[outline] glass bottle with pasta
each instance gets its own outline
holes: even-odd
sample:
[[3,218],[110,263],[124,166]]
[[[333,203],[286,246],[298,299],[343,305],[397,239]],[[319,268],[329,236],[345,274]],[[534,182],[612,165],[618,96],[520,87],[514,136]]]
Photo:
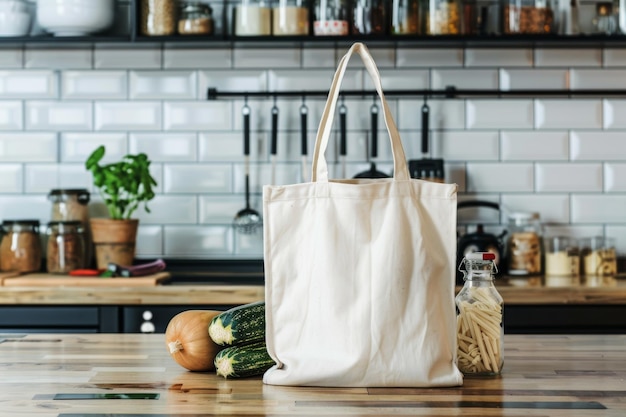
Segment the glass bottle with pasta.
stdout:
[[495,254],[488,252],[476,252],[467,254],[459,266],[459,270],[463,273],[465,282],[455,299],[457,310],[457,364],[461,372],[465,375],[493,376],[501,373],[504,361],[503,340],[503,301],[494,284],[497,268],[494,262]]

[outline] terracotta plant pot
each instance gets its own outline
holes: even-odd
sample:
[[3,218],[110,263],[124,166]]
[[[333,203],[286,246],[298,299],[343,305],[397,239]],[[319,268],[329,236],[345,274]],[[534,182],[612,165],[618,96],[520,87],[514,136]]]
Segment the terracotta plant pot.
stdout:
[[138,219],[118,220],[103,218],[92,218],[90,221],[92,236],[95,247],[97,268],[101,269],[105,269],[109,263],[113,263],[126,266],[132,265],[135,255],[135,245],[139,220]]

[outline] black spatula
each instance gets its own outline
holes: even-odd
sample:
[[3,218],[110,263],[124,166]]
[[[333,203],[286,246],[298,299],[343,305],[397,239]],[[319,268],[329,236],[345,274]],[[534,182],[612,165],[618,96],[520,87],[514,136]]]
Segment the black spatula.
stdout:
[[428,158],[430,109],[425,99],[423,106],[421,108],[421,118],[422,122],[421,135],[421,145],[422,159],[416,160],[409,160],[409,170],[412,178],[434,181],[435,182],[444,182],[444,163],[443,159]]

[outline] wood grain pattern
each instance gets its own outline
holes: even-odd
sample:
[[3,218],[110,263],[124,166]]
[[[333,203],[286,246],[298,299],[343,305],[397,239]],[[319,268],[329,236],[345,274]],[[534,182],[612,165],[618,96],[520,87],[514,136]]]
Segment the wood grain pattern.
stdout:
[[42,273],[36,273],[17,275],[6,277],[3,281],[3,286],[36,287],[117,287],[133,287],[156,286],[169,279],[172,275],[168,272],[160,272],[155,274],[138,277],[127,278],[121,277],[95,277],[87,276],[79,277]]
[[[259,377],[236,380],[226,380],[211,373],[188,372],[176,364],[167,353],[163,335],[122,334],[66,335],[33,334],[22,338],[4,335],[0,347],[0,415],[66,417],[82,415],[184,416],[244,415],[249,416],[354,416],[379,415],[509,417],[541,417],[626,416],[626,335],[589,336],[505,335],[505,363],[502,375],[496,378],[466,378],[463,387],[445,388],[323,388],[264,386]],[[159,399],[53,400],[56,393],[157,393]]]
[[[62,287],[4,286],[0,291],[0,305],[32,304],[45,305],[209,305],[235,305],[264,300],[264,287],[260,285],[196,285],[131,287],[120,285],[120,281],[114,281],[117,286],[97,287]],[[626,279],[620,278],[598,282],[596,286],[579,285],[568,287],[551,287],[542,282],[542,278],[530,278],[514,283],[504,279],[495,282],[498,290],[504,299],[505,305],[583,305],[587,304],[622,305],[626,304]]]

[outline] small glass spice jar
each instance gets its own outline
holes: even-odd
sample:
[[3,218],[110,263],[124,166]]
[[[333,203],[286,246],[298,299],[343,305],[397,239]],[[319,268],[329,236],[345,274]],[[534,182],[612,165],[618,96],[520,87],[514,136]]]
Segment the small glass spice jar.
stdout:
[[275,36],[284,36],[305,35],[309,35],[309,10],[306,4],[306,0],[278,0],[272,11],[272,34]]
[[509,236],[507,244],[507,259],[508,273],[512,275],[539,275],[543,273],[542,262],[543,254],[542,231],[538,213],[524,212],[517,212],[509,214],[509,224],[508,228]]
[[174,34],[176,30],[177,13],[176,6],[176,0],[140,0],[140,27],[142,35],[153,36],[165,36]]
[[39,233],[40,222],[37,220],[5,220],[2,224],[2,229],[3,235],[0,244],[0,271],[27,272],[36,272],[41,269],[42,259],[42,251]]
[[181,1],[180,6],[180,11],[178,19],[178,34],[183,35],[212,35],[214,31],[214,22],[212,14],[212,8],[207,4],[196,1]]
[[352,33],[356,35],[385,35],[387,32],[387,12],[384,0],[354,0],[354,5],[352,15],[353,16]]
[[397,35],[418,34],[421,32],[420,17],[420,9],[419,0],[393,0],[391,8],[391,33]]
[[243,0],[234,8],[234,34],[237,36],[264,36],[271,35],[272,28],[271,21],[271,9],[268,2],[261,0]]
[[557,0],[504,0],[503,15],[503,34],[554,34],[558,32],[557,18],[558,12],[558,5]]
[[494,262],[495,254],[488,252],[475,252],[466,255],[458,269],[463,273],[465,282],[455,299],[457,310],[457,365],[460,371],[465,375],[495,376],[500,374],[504,363],[504,357],[503,340],[504,336],[503,319],[503,300],[495,286],[494,281],[497,270]]
[[427,3],[428,7],[426,15],[426,34],[435,35],[460,35],[462,30],[462,13],[460,0],[429,0]]
[[87,267],[85,253],[85,237],[83,227],[81,221],[52,221],[48,223],[47,230],[48,239],[47,244],[46,266],[49,273],[62,274],[66,274],[73,270]]
[[313,24],[315,36],[345,36],[349,35],[349,24],[350,20],[349,15],[348,0],[316,0],[314,10],[314,20]]

